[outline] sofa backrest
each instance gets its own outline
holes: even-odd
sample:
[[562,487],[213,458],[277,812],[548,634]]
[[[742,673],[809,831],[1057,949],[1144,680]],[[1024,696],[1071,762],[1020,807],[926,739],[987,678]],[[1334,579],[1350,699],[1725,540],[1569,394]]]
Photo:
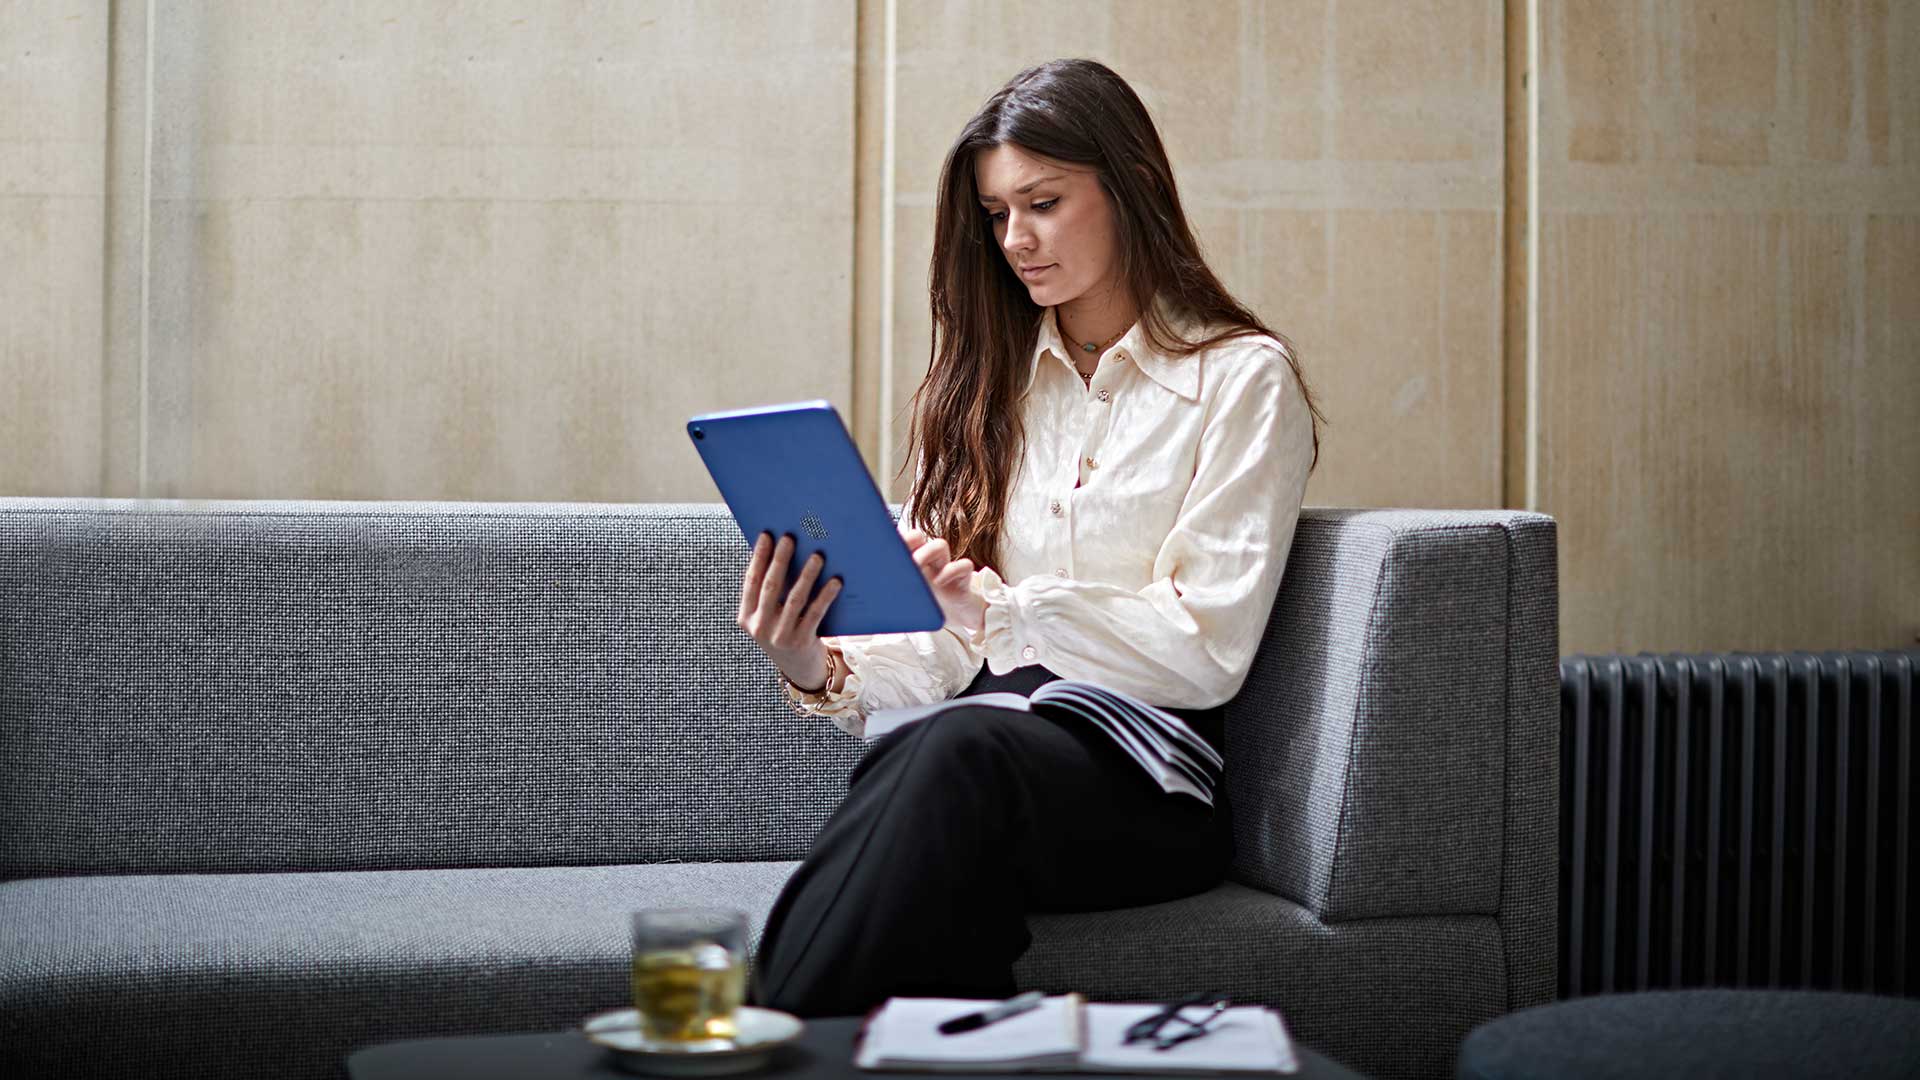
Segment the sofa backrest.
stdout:
[[861,744],[828,724],[794,715],[779,698],[774,670],[733,622],[747,551],[725,507],[6,499],[0,511],[0,875],[570,864],[798,858],[838,799]]

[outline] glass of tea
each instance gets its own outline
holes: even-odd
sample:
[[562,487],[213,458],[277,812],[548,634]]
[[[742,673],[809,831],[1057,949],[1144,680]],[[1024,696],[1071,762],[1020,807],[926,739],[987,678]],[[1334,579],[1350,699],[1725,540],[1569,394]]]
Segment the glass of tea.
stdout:
[[741,912],[706,909],[641,910],[632,914],[632,995],[644,1041],[662,1049],[694,1051],[732,1048],[737,1031],[735,1016],[744,999],[748,941],[746,918]]

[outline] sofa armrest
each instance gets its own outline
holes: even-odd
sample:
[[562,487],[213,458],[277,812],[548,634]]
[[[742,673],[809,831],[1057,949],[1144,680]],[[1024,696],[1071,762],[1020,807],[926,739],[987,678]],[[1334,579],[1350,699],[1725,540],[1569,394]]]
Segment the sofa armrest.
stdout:
[[1498,918],[1509,937],[1511,988],[1517,999],[1542,1000],[1540,963],[1551,995],[1557,799],[1557,609],[1554,522],[1542,515],[1513,512],[1346,511],[1303,512],[1278,600],[1256,664],[1227,713],[1228,792],[1235,813],[1236,879],[1292,899],[1327,921],[1418,915],[1482,914]]

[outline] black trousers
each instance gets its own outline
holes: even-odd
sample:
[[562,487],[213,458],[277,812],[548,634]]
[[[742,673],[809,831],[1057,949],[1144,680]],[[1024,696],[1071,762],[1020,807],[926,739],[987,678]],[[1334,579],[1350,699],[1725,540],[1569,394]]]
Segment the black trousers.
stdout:
[[[1012,965],[1030,943],[1027,912],[1102,910],[1164,901],[1205,891],[1221,881],[1233,850],[1223,785],[1213,809],[1188,796],[1165,794],[1128,755],[1089,723],[974,705],[917,722],[876,740],[850,776],[848,793],[775,903],[758,950],[758,1001],[801,1016],[861,1015],[891,996],[1006,997],[1014,992]],[[997,690],[1027,693],[1056,676],[1036,665],[995,678],[984,669],[962,696]],[[1181,714],[1218,746],[1220,710]]]

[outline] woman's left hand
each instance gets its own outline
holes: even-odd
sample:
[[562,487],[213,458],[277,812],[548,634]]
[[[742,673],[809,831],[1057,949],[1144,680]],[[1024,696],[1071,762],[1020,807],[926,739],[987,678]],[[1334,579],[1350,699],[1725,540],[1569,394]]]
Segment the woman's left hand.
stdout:
[[977,631],[984,623],[984,600],[973,592],[971,586],[975,567],[971,559],[953,559],[946,540],[930,537],[924,530],[904,525],[900,531],[949,622],[957,624],[969,632]]

